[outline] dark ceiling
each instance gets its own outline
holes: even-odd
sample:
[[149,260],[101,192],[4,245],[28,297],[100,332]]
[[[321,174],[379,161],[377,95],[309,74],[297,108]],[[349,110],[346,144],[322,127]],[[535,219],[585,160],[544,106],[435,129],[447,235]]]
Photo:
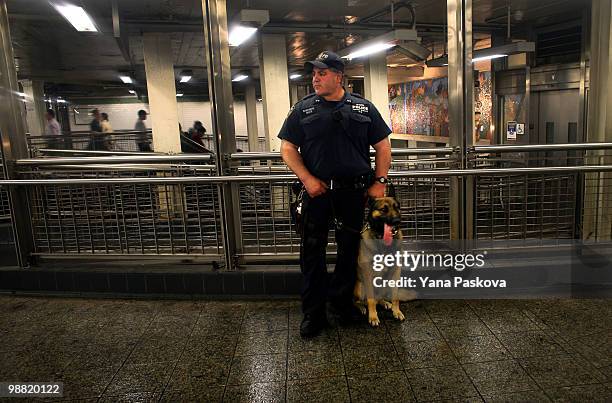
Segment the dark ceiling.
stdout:
[[[19,78],[45,80],[47,89],[82,95],[106,95],[126,92],[126,87],[118,78],[120,72],[132,72],[136,80],[136,86],[144,89],[145,81],[142,42],[142,32],[168,32],[172,38],[176,75],[183,69],[193,69],[195,78],[187,85],[182,85],[181,92],[206,92],[205,79],[206,75],[203,44],[201,0],[118,0],[121,34],[120,38],[113,37],[112,14],[112,0],[73,0],[86,9],[100,29],[100,33],[80,33],[61,17],[46,0],[7,0],[15,56]],[[284,33],[287,39],[288,63],[292,69],[297,68],[324,49],[337,49],[391,29],[390,1],[370,0],[299,0],[289,1],[267,0],[228,0],[228,15],[230,20],[242,8],[267,9],[270,14],[270,22],[263,31]],[[488,38],[493,32],[504,36],[509,5],[513,35],[523,35],[530,29],[579,18],[583,9],[590,7],[590,0],[473,0],[474,39]],[[446,0],[419,0],[410,2],[415,10],[417,29],[423,45],[443,47],[446,16]],[[231,67],[237,70],[252,69],[254,77],[258,76],[258,51],[256,38],[231,51]],[[400,7],[394,16],[395,27],[410,25],[411,16],[407,8]],[[388,63],[409,65],[415,62],[403,56],[391,54]],[[367,19],[377,13],[381,12],[379,17]]]

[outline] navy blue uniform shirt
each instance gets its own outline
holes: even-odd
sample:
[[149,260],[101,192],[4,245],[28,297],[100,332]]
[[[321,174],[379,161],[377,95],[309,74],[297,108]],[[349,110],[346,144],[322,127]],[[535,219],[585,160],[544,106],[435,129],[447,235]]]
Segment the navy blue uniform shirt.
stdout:
[[278,137],[299,147],[306,168],[316,177],[323,180],[342,178],[353,178],[370,172],[371,168],[369,153],[370,146],[386,138],[392,132],[372,103],[358,95],[346,92],[341,101],[327,101],[322,97],[312,94],[305,97],[293,106],[279,133]]

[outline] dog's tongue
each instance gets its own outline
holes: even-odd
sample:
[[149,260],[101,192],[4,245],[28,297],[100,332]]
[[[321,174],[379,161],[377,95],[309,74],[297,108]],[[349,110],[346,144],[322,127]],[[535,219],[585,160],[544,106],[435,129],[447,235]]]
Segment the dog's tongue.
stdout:
[[383,239],[386,245],[389,246],[391,245],[393,238],[392,231],[392,227],[389,225],[385,223],[384,226],[384,228]]

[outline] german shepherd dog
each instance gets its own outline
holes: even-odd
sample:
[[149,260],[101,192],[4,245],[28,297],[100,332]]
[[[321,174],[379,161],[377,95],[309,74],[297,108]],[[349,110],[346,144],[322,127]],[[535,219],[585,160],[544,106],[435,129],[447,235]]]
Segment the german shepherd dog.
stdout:
[[[362,239],[359,252],[357,274],[357,279],[354,290],[355,304],[365,316],[367,312],[369,325],[379,326],[380,322],[376,308],[378,303],[386,309],[391,309],[394,318],[402,321],[406,318],[400,309],[400,290],[396,287],[375,290],[373,282],[376,276],[385,279],[400,280],[401,270],[399,266],[385,268],[379,272],[373,272],[373,255],[378,254],[393,254],[401,247],[402,233],[400,228],[401,218],[401,212],[399,203],[395,198],[395,190],[393,185],[389,184],[387,196],[369,200],[369,210],[365,224],[361,234]],[[416,299],[416,292],[402,290],[402,300]]]

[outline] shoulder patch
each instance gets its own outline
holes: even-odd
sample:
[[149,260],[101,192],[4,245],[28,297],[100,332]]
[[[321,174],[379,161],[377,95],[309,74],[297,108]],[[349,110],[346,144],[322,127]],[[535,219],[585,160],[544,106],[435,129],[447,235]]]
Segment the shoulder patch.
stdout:
[[351,105],[352,109],[353,112],[357,112],[361,114],[367,114],[369,111],[369,107],[367,104],[361,103],[356,103]]

